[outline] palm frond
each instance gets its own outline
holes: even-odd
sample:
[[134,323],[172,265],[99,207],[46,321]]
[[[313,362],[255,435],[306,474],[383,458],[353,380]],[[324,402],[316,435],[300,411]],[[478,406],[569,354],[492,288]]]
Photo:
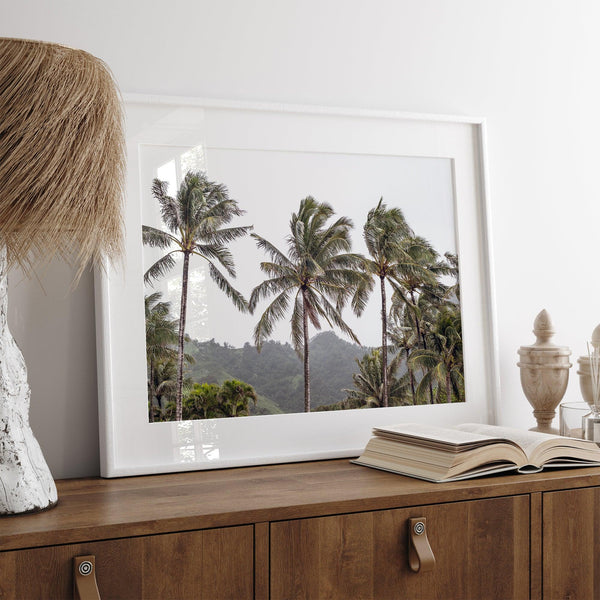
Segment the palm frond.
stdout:
[[235,227],[216,229],[207,231],[203,237],[203,241],[207,243],[220,245],[229,243],[243,237],[253,230],[253,226],[240,226]]
[[459,369],[453,369],[450,373],[451,382],[453,393],[456,397],[457,401],[461,401],[464,394],[464,379],[462,371]]
[[351,301],[351,306],[353,313],[357,316],[361,316],[367,306],[368,300],[373,289],[374,285],[373,279],[369,276],[365,276],[355,288]]
[[214,260],[218,261],[231,277],[236,277],[235,265],[232,253],[225,246],[211,245],[193,245],[192,255],[193,254],[201,257],[210,263]]
[[155,312],[155,308],[159,303],[163,304],[167,305],[170,303],[163,302],[161,303],[160,300],[162,297],[162,293],[157,291],[145,296],[144,298],[145,312],[146,316],[154,312]]
[[393,279],[388,279],[389,282],[393,290],[392,301],[392,312],[400,310],[403,306],[407,307],[414,312],[417,308],[413,303],[405,288]]
[[214,282],[218,285],[219,289],[221,289],[233,303],[241,312],[248,312],[248,304],[241,293],[234,288],[220,271],[216,267],[212,262],[209,262],[209,273]]
[[303,349],[304,341],[302,315],[302,301],[301,292],[299,289],[295,298],[292,314],[290,321],[291,327],[291,337],[294,348],[298,355],[302,358],[301,353]]
[[256,241],[258,248],[266,252],[270,256],[272,261],[276,264],[290,268],[294,268],[293,264],[285,255],[266,239],[254,233],[250,234]]
[[363,230],[363,237],[369,253],[377,262],[384,260],[388,262],[395,262],[399,254],[401,240],[413,233],[406,221],[402,210],[398,208],[388,208],[383,202],[383,198],[380,198],[379,202],[375,208],[369,211]]
[[340,253],[348,253],[351,249],[352,246],[349,232],[341,231],[333,232],[324,240],[321,236],[318,241],[317,255],[320,260],[326,260],[330,257]]
[[262,282],[252,290],[248,304],[251,315],[260,301],[273,295],[278,294],[285,290],[294,288],[294,282],[284,275],[280,277],[276,277]]
[[201,219],[196,219],[202,222],[202,233],[207,235],[212,231],[217,230],[230,222],[236,216],[242,216],[246,212],[240,208],[236,200],[222,197],[222,189],[218,194],[213,190],[205,190],[207,193],[205,197],[206,204],[201,207]]
[[178,240],[170,234],[166,232],[150,226],[142,225],[142,240],[143,244],[152,247],[163,249],[169,248],[173,244],[179,245]]
[[366,265],[367,259],[362,255],[354,253],[344,253],[342,254],[335,254],[330,256],[322,263],[324,268],[328,270],[338,268],[353,269],[358,271],[362,271],[366,269]]
[[303,299],[302,307],[304,312],[311,323],[317,330],[321,330],[321,324],[319,318],[319,314],[318,299],[312,289],[307,288],[302,290],[302,301]]
[[289,290],[286,289],[279,294],[269,305],[265,310],[262,315],[254,330],[254,339],[257,350],[261,349],[263,344],[271,335],[276,322],[283,318],[289,305]]
[[433,371],[427,371],[423,376],[416,389],[416,393],[415,393],[417,401],[421,404],[428,403],[430,387],[433,383],[434,378],[433,375]]
[[272,277],[286,276],[300,283],[301,280],[298,273],[294,268],[277,264],[273,262],[260,262],[260,269],[266,274]]
[[414,351],[411,356],[409,360],[410,363],[413,368],[422,368],[427,370],[431,370],[435,368],[438,364],[438,360],[434,352],[430,350],[419,349]]
[[179,250],[174,250],[157,260],[144,274],[144,283],[147,285],[151,285],[153,281],[164,276],[175,266],[176,262],[173,256],[173,254]]
[[179,231],[181,227],[181,222],[178,204],[175,199],[167,194],[168,184],[166,181],[162,181],[156,178],[153,181],[151,190],[154,197],[158,201],[161,208],[161,216],[166,226],[173,232]]
[[356,343],[361,345],[360,341],[350,327],[344,321],[341,314],[336,307],[332,305],[324,295],[322,295],[319,302],[315,302],[315,307],[319,313],[325,317],[329,323],[334,325],[337,327]]

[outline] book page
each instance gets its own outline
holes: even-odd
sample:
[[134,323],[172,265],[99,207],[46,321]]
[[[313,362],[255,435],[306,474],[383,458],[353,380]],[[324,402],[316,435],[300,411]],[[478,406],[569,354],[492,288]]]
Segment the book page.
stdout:
[[461,431],[497,437],[511,440],[521,447],[529,457],[532,453],[539,445],[549,441],[564,441],[566,439],[557,435],[535,432],[513,428],[483,424],[471,423],[467,423],[454,427]]
[[[463,430],[459,430],[455,428],[449,428],[437,427],[432,425],[411,423],[405,423],[401,424],[374,428],[374,434],[390,434],[385,437],[415,438],[445,444],[459,446],[475,444],[476,445],[492,441],[489,434],[482,432]],[[497,435],[491,434],[495,442]]]

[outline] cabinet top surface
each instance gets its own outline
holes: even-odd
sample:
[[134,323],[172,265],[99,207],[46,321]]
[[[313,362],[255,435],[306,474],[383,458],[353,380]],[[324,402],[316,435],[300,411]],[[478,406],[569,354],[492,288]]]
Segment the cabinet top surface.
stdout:
[[503,475],[458,482],[435,484],[351,464],[347,459],[113,479],[79,479],[58,481],[59,505],[43,513],[1,518],[0,550],[143,535],[362,511],[403,507],[600,485],[600,468],[585,468],[551,471],[533,475]]

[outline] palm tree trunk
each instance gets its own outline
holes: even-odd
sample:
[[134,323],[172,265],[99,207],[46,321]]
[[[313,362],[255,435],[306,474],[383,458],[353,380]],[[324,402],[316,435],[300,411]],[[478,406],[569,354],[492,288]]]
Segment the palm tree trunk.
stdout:
[[449,370],[447,370],[446,375],[446,402],[449,403],[451,402],[451,381],[450,374]]
[[406,349],[406,359],[407,369],[409,374],[411,391],[413,403],[414,406],[416,403],[416,396],[415,381],[414,372],[412,368],[410,367],[409,363],[410,355],[410,351],[408,347]]
[[303,351],[304,373],[304,412],[310,412],[311,408],[310,387],[309,351],[308,317],[308,314],[306,308],[307,301],[304,289],[302,293],[303,303],[303,328],[304,346]]
[[154,422],[153,400],[154,396],[154,371],[152,361],[152,359],[149,359],[150,366],[149,367],[149,373],[148,377],[149,381],[149,418],[150,422]]
[[387,314],[386,301],[385,280],[385,276],[380,276],[381,300],[382,339],[382,407],[388,407],[388,384],[387,361]]
[[417,340],[424,342],[424,338],[422,337],[419,318],[418,313],[418,309],[416,299],[412,290],[411,289],[410,294],[411,302],[414,309],[413,313],[415,324],[417,335]]
[[185,329],[187,304],[187,296],[189,269],[189,264],[190,256],[189,252],[184,252],[181,299],[179,323],[178,358],[177,388],[176,399],[176,421],[182,421],[182,402],[183,380],[184,352]]
[[[415,320],[418,338],[416,339],[420,339],[424,350],[427,350],[427,345],[426,341],[425,332],[421,330],[419,318],[415,312]],[[430,404],[434,404],[434,400],[432,383],[430,381],[429,386]],[[413,292],[411,289],[410,296],[414,306],[416,307],[416,300]]]

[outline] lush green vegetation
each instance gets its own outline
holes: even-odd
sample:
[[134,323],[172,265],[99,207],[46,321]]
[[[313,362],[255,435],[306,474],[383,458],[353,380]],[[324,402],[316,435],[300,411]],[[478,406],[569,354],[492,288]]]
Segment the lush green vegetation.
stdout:
[[[194,340],[186,345],[186,352],[195,360],[188,370],[192,380],[219,384],[235,376],[253,386],[258,398],[256,406],[250,406],[250,414],[290,413],[303,411],[303,366],[292,346],[288,343],[269,341],[264,343],[260,353],[248,342],[241,349],[219,344],[214,341],[200,342]],[[341,401],[347,396],[344,388],[352,387],[352,377],[356,367],[355,360],[364,356],[365,348],[345,341],[328,331],[317,334],[311,340],[311,381],[313,389],[312,400],[314,408]]]
[[[256,404],[257,397],[253,387],[236,379],[224,381],[221,386],[209,383],[195,383],[189,386],[183,399],[182,410],[183,420],[187,420],[246,416],[250,414],[250,403]],[[161,410],[157,406],[153,406],[154,421],[174,421],[177,408],[176,402],[171,401]]]
[[[320,410],[336,410],[464,401],[464,390],[458,257],[450,253],[440,255],[427,239],[414,233],[398,207],[388,208],[382,199],[368,214],[361,230],[369,256],[352,253],[351,236],[354,224],[345,216],[336,216],[333,208],[310,197],[304,198],[291,218],[284,251],[255,232],[251,235],[269,260],[259,263],[265,279],[253,288],[248,303],[217,267],[217,263],[231,277],[235,277],[235,265],[228,244],[250,232],[251,226],[223,227],[243,212],[221,184],[210,182],[203,173],[188,173],[174,198],[167,196],[165,183],[155,179],[152,189],[168,231],[143,226],[143,243],[166,251],[148,270],[144,279],[148,285],[174,267],[173,253],[183,254],[182,293],[179,319],[171,318],[169,305],[156,293],[146,296],[146,323],[149,413],[151,420],[199,419]],[[238,348],[212,341],[190,340],[185,334],[189,261],[195,255],[208,262],[210,277],[238,310],[254,313],[262,301],[269,302],[256,321],[253,342]],[[363,347],[343,316],[348,308],[361,317],[373,292],[380,296],[381,345],[376,348]],[[289,319],[291,345],[270,340],[276,322]],[[343,341],[332,330],[338,330],[352,341]],[[330,331],[318,333],[326,323]]]

